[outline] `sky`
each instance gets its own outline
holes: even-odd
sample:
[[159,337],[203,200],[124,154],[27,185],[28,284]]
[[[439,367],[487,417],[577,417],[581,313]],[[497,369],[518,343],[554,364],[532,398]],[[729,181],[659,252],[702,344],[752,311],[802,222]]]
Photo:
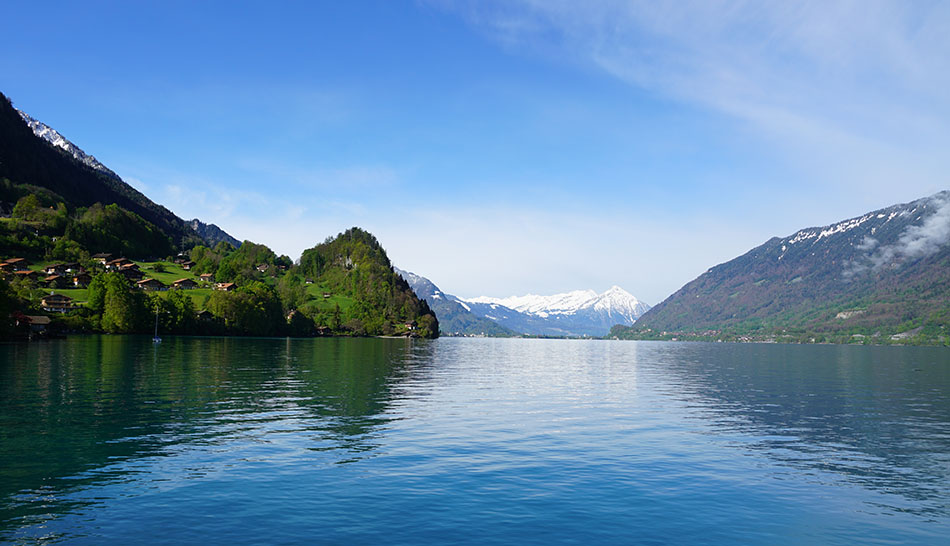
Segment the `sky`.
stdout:
[[794,2],[483,0],[308,2],[92,2],[9,2],[0,26],[0,90],[28,114],[51,126],[151,198],[181,216],[217,224],[238,239],[259,242],[296,259],[302,251],[354,225],[376,234],[395,266],[426,276],[446,292],[465,297],[544,294],[619,286],[654,305],[700,274],[770,239],[936,193],[950,184],[950,2]]

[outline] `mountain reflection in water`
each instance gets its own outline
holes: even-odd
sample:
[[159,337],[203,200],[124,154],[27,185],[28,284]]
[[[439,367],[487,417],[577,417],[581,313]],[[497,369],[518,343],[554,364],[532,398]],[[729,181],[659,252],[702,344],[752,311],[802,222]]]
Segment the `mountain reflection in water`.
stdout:
[[324,541],[446,542],[563,542],[580,541],[832,543],[889,541],[940,542],[950,528],[950,358],[945,349],[921,348],[698,344],[547,340],[449,339],[444,340],[168,338],[159,347],[146,338],[95,335],[45,343],[0,345],[0,536],[10,540],[149,541],[302,542],[318,535]]

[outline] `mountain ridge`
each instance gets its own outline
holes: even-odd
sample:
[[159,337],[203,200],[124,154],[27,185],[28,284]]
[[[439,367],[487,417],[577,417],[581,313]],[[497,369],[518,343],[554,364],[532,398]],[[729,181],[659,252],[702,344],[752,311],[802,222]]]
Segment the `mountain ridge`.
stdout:
[[805,340],[878,339],[921,328],[917,335],[939,340],[950,323],[950,190],[905,203],[893,205],[824,226],[803,228],[785,237],[774,237],[734,259],[711,268],[642,316],[632,328],[615,329],[611,334],[625,336],[685,335],[715,337],[773,337],[797,332]]
[[530,295],[498,298],[484,296],[462,300],[475,314],[488,318],[516,331],[531,335],[577,337],[589,336],[598,337],[606,335],[612,326],[617,324],[632,325],[649,307],[619,286],[615,286],[599,295],[594,290],[579,290],[546,296]]
[[441,332],[448,335],[504,337],[511,337],[520,334],[495,322],[472,313],[470,308],[457,297],[443,292],[430,280],[417,274],[394,267],[394,271],[406,280],[416,295],[426,301],[437,316]]
[[89,207],[98,202],[107,205],[113,203],[140,216],[160,229],[177,245],[190,244],[195,240],[214,245],[219,239],[205,240],[193,226],[162,205],[156,203],[127,183],[118,175],[53,128],[15,107],[7,96],[0,92],[0,178],[7,178],[16,183],[27,184],[44,188],[65,200],[72,207]]
[[444,293],[429,279],[413,273],[397,269],[419,295],[427,300],[438,315],[444,332],[448,334],[522,335],[569,337],[604,336],[615,323],[631,324],[649,307],[617,285],[599,295],[594,290],[581,290],[548,296],[529,295],[506,298],[494,298],[483,296],[476,298],[462,298]]
[[25,112],[17,108],[16,110],[24,121],[30,128],[36,136],[48,142],[52,145],[63,150],[80,162],[96,170],[116,179],[122,181],[119,176],[100,162],[93,156],[86,153],[56,130],[42,122],[34,118]]
[[186,222],[204,241],[207,245],[212,247],[216,245],[220,242],[227,242],[236,248],[241,246],[241,241],[235,238],[216,225],[202,222],[197,217]]
[[469,303],[496,304],[524,313],[531,314],[544,318],[553,315],[562,314],[566,315],[573,314],[585,309],[593,309],[607,312],[611,317],[615,314],[631,322],[648,310],[649,306],[641,302],[631,294],[616,285],[600,294],[591,289],[573,291],[546,296],[531,294],[498,298],[482,296],[463,300]]

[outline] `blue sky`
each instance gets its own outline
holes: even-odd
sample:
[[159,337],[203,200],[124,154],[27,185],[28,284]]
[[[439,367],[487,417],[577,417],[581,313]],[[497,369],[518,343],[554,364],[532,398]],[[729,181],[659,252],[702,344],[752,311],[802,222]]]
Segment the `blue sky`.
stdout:
[[619,285],[653,305],[711,266],[730,259],[765,240],[946,189],[950,170],[950,4],[935,2],[776,2],[438,1],[411,2],[153,2],[13,3],[6,5],[0,54],[0,89],[21,109],[52,126],[152,198],[186,218],[196,217],[296,258],[303,249],[355,224],[375,233],[398,266],[426,276],[448,292],[463,296],[547,293]]

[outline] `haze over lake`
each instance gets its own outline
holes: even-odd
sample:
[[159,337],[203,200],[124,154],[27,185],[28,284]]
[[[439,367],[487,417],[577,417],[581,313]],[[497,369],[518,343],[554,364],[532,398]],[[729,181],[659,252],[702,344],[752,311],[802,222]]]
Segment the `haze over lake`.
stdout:
[[453,542],[468,543],[632,542],[645,543],[944,543],[950,529],[950,358],[945,348],[700,344],[641,342],[444,338],[440,340],[171,338],[156,346],[147,337],[91,336],[42,344],[0,344],[0,538],[10,542],[57,541],[81,543],[301,543]]

